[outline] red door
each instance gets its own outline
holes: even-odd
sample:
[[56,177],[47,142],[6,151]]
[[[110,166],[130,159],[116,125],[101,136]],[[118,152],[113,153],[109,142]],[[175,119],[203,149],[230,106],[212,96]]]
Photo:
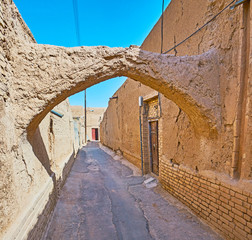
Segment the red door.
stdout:
[[92,140],[98,140],[99,139],[98,132],[98,128],[92,128]]
[[96,137],[96,133],[95,128],[92,128],[92,140],[96,140],[95,137]]

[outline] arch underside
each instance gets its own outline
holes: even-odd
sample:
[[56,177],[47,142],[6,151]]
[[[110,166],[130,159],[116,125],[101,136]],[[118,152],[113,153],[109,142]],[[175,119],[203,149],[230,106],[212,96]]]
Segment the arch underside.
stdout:
[[98,83],[119,76],[125,76],[135,80],[158,91],[178,105],[188,116],[192,123],[197,134],[207,137],[212,137],[216,136],[220,125],[220,105],[218,60],[216,52],[213,50],[198,56],[189,56],[177,57],[170,55],[159,54],[142,50],[137,47],[122,48],[96,47],[86,47],[66,48],[47,45],[30,44],[13,52],[16,55],[14,59],[14,89],[17,100],[17,107],[19,110],[16,119],[16,126],[23,131],[28,131],[28,134],[32,135],[38,125],[45,116],[52,108],[71,95]]

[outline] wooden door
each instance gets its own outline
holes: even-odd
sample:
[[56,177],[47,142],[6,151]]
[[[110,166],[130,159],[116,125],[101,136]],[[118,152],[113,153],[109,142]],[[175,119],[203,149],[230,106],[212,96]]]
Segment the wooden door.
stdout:
[[152,172],[156,174],[157,175],[159,175],[159,163],[158,146],[158,121],[152,121],[154,122],[150,122],[150,140],[151,164]]
[[96,135],[95,137],[96,133],[95,128],[92,128],[92,140],[97,140],[95,139]]
[[98,129],[99,128],[92,128],[92,140],[99,140]]

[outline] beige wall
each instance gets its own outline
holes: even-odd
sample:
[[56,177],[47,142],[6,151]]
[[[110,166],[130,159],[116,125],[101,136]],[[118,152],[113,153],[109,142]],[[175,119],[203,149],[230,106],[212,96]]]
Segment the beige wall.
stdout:
[[[243,10],[242,6],[232,11],[228,10],[197,35],[177,49],[179,55],[187,55],[199,54],[213,48],[218,49],[220,71],[221,91],[222,124],[217,139],[208,139],[196,135],[187,116],[172,103],[161,96],[161,104],[163,111],[160,127],[160,179],[165,187],[176,196],[180,196],[198,214],[212,224],[217,222],[222,231],[229,228],[235,229],[228,232],[229,239],[235,236],[248,237],[251,218],[251,193],[249,189],[251,185],[251,134],[252,126],[251,99],[252,89],[250,77],[250,36],[249,7],[248,3]],[[31,85],[42,80],[37,68],[33,68],[28,71],[33,81],[21,82],[19,77],[27,78],[25,72],[18,76],[13,74],[15,60],[25,43],[36,43],[11,0],[0,0],[0,144],[1,173],[0,178],[0,238],[9,239],[31,236],[35,239],[39,239],[57,198],[57,188],[61,186],[73,160],[70,150],[73,146],[73,137],[66,139],[66,134],[57,129],[57,122],[67,133],[71,133],[69,118],[59,119],[54,116],[47,116],[36,131],[34,136],[27,141],[26,131],[19,122],[19,113],[15,107],[29,99],[38,111],[42,111],[39,103],[44,102],[49,106],[52,93],[49,89],[41,94],[27,91],[22,95],[12,89],[21,89],[28,83],[31,90],[39,86]],[[120,149],[133,162],[139,165],[140,161],[139,127],[138,122],[138,96],[149,94],[152,90],[128,79],[117,93],[119,100],[111,100],[102,129],[104,143],[114,149]],[[209,1],[173,0],[165,13],[164,47],[173,46],[175,37],[177,43],[223,8],[225,1],[221,0]],[[160,23],[159,21],[143,44],[142,48],[160,52]],[[241,178],[248,182],[231,180],[233,159],[237,154],[240,158],[239,164]],[[31,106],[22,116],[34,116],[34,110]],[[66,140],[54,139],[57,149],[51,143],[54,135]],[[179,166],[179,171],[170,163],[171,157]],[[25,64],[32,60],[34,56],[27,54]],[[63,143],[66,149],[62,152],[57,150]],[[64,101],[64,94],[56,100]],[[236,126],[242,121],[241,128]],[[195,165],[200,170],[195,172]],[[41,118],[36,118],[34,124]],[[42,69],[46,65],[39,65]]]
[[100,141],[100,124],[103,118],[103,115],[106,109],[107,108],[103,108],[93,107],[95,108],[90,107],[88,108],[87,109],[87,140],[88,140],[92,141],[92,128],[97,128],[98,130],[98,138]]
[[20,135],[14,122],[18,113],[13,104],[23,100],[20,97],[15,95],[12,90],[13,86],[13,80],[17,77],[13,75],[12,66],[13,58],[11,50],[13,45],[19,44],[23,45],[24,42],[35,43],[33,36],[23,21],[14,4],[11,0],[1,0],[0,3],[0,173],[0,239],[26,239],[28,235],[32,239],[39,239],[45,228],[53,208],[58,195],[58,191],[61,187],[71,166],[78,147],[74,139],[72,118],[69,104],[66,100],[54,109],[64,114],[62,119],[50,113],[47,115],[36,130],[35,134],[27,141],[26,136]]
[[[240,83],[239,72],[241,68],[240,58],[241,38],[240,26],[242,25],[242,6],[233,11],[227,10],[214,21],[206,28],[193,37],[188,41],[177,48],[177,55],[187,55],[200,54],[214,48],[218,50],[220,65],[221,103],[222,111],[221,128],[217,139],[207,139],[196,135],[188,118],[175,104],[161,95],[160,100],[161,100],[163,124],[162,135],[165,142],[162,149],[162,156],[168,160],[172,159],[193,169],[197,166],[198,170],[211,170],[231,175],[231,168],[233,148],[234,128],[234,124],[237,112],[239,97],[239,87]],[[118,96],[118,100],[111,100],[102,124],[102,141],[107,145],[114,149],[121,148],[128,152],[133,152],[140,160],[140,152],[138,144],[131,144],[139,142],[138,97],[150,94],[153,90],[134,81],[128,79],[118,91],[113,96]],[[207,1],[182,1],[172,0],[164,14],[164,50],[166,50],[174,45],[174,35],[177,43],[182,40],[204,23],[214,14],[215,14],[225,6],[224,1],[214,1],[210,3]],[[143,49],[156,52],[160,52],[160,20],[155,26],[147,37],[142,45]],[[241,176],[247,179],[252,179],[247,168],[243,168]],[[250,157],[245,157],[244,162],[250,162]],[[249,97],[245,100],[249,103]],[[112,134],[115,138],[111,139]]]
[[[92,128],[97,128],[98,130],[98,136],[100,140],[100,122],[102,121],[104,112],[105,112],[106,108],[92,107],[87,107],[86,115],[87,117],[87,141],[92,141]],[[71,107],[73,114],[74,117],[78,118],[78,121],[82,123],[83,129],[82,128],[83,134],[83,140],[84,138],[85,133],[84,124],[84,108],[81,106],[71,106]]]
[[[60,175],[63,168],[66,163],[71,155],[77,153],[79,148],[79,142],[75,141],[76,137],[74,131],[73,120],[70,106],[68,100],[67,100],[56,106],[53,110],[63,115],[62,118],[50,112],[43,120],[40,124],[31,142],[35,155],[46,165],[48,164],[52,172]],[[59,178],[63,176],[56,176]]]
[[151,90],[151,89],[131,80],[127,80],[121,87],[113,96],[117,96],[119,99],[111,99],[108,106],[101,124],[101,141],[104,145],[108,146],[114,150],[121,150],[128,159],[136,165],[140,167],[140,139],[139,120],[139,116],[138,97],[148,94]]
[[78,128],[79,136],[79,142],[81,145],[82,147],[85,143],[85,133],[84,116],[84,108],[81,106],[71,106],[71,109],[72,113],[75,123],[76,127]]
[[[243,211],[251,211],[252,175],[252,158],[251,151],[252,147],[251,106],[251,81],[249,77],[251,70],[249,66],[250,58],[250,52],[249,31],[251,27],[249,19],[250,4],[245,4],[232,11],[228,9],[201,31],[186,42],[177,48],[177,56],[201,54],[213,48],[217,50],[218,54],[220,70],[220,91],[221,97],[220,104],[222,113],[221,124],[217,137],[213,139],[203,137],[196,134],[187,115],[182,111],[171,101],[160,95],[160,101],[162,113],[159,119],[159,149],[160,171],[159,178],[165,188],[179,198],[201,217],[216,228],[227,238],[243,239],[251,235],[251,226],[246,231],[247,223],[252,217],[248,217],[240,226],[242,220],[235,220],[240,214],[245,220],[246,216]],[[152,94],[153,90],[128,78],[113,96],[118,96],[118,100],[111,100],[101,125],[101,142],[114,150],[120,149],[127,158],[136,165],[140,167],[140,140],[138,110],[138,97]],[[226,6],[226,1],[218,0],[212,1],[172,0],[164,14],[164,51],[174,46],[174,42],[179,43]],[[160,52],[161,38],[161,24],[159,20],[145,40],[142,45],[142,49],[156,52]],[[233,191],[243,195],[244,202],[239,202],[236,208],[235,202],[225,203],[220,202],[222,190],[211,189],[206,185],[216,184],[217,179],[219,186],[229,194]],[[150,160],[149,151],[148,126],[143,125],[144,149],[144,160],[147,166]],[[198,187],[189,180],[183,180],[187,173],[198,179],[202,178],[202,186]],[[223,212],[218,210],[221,204],[226,204],[224,209],[229,215],[228,224],[224,223],[226,219],[220,219]],[[210,195],[214,196],[216,204],[213,211],[205,212],[204,208],[209,208]],[[202,200],[199,195],[203,193],[204,189],[208,189],[209,196]],[[235,174],[235,163],[238,159],[239,166]],[[240,206],[247,205],[247,209],[237,210]],[[227,195],[225,201],[231,200],[231,195]],[[185,192],[186,187],[193,190]],[[177,176],[177,167],[181,171]],[[218,211],[218,218],[213,214]],[[229,231],[232,225],[235,230]],[[221,222],[215,226],[214,222]],[[145,170],[149,171],[149,165]],[[170,54],[175,54],[174,50]],[[142,116],[143,121],[146,116]],[[196,205],[192,206],[193,201]]]

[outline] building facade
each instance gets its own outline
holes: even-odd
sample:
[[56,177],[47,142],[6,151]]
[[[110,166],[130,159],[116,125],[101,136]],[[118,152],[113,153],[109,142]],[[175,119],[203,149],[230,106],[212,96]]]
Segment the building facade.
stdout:
[[[176,104],[150,88],[130,79],[125,82],[113,96],[118,98],[110,100],[101,125],[101,142],[114,150],[120,150],[127,159],[141,168],[141,153],[139,115],[141,120],[143,169],[145,173],[155,174],[159,179],[163,187],[189,207],[202,219],[212,226],[227,239],[252,239],[252,132],[252,110],[251,103],[252,99],[251,70],[250,66],[251,58],[251,34],[251,3],[245,0],[245,3],[233,9],[228,8],[221,14],[195,35],[168,53],[176,56],[197,55],[214,49],[218,53],[220,86],[216,86],[216,91],[220,91],[220,98],[217,102],[221,108],[221,117],[217,135],[210,138],[198,135],[193,127],[191,119]],[[163,26],[163,53],[183,40],[223,9],[228,3],[222,0],[208,1],[172,0],[164,13]],[[161,49],[161,17],[141,46],[142,49],[159,53]],[[139,109],[139,96],[143,96],[143,106]],[[181,72],[187,70],[181,68]]]
[[[91,107],[87,107],[86,111],[86,115],[87,119],[86,122],[87,128],[86,132],[87,136],[86,137],[87,141],[99,141],[100,139],[100,124],[103,118],[103,115],[106,109],[107,108]],[[85,143],[85,111],[83,107],[81,106],[71,106],[71,108],[76,125],[80,125],[80,132],[82,133],[80,137],[83,144]]]

